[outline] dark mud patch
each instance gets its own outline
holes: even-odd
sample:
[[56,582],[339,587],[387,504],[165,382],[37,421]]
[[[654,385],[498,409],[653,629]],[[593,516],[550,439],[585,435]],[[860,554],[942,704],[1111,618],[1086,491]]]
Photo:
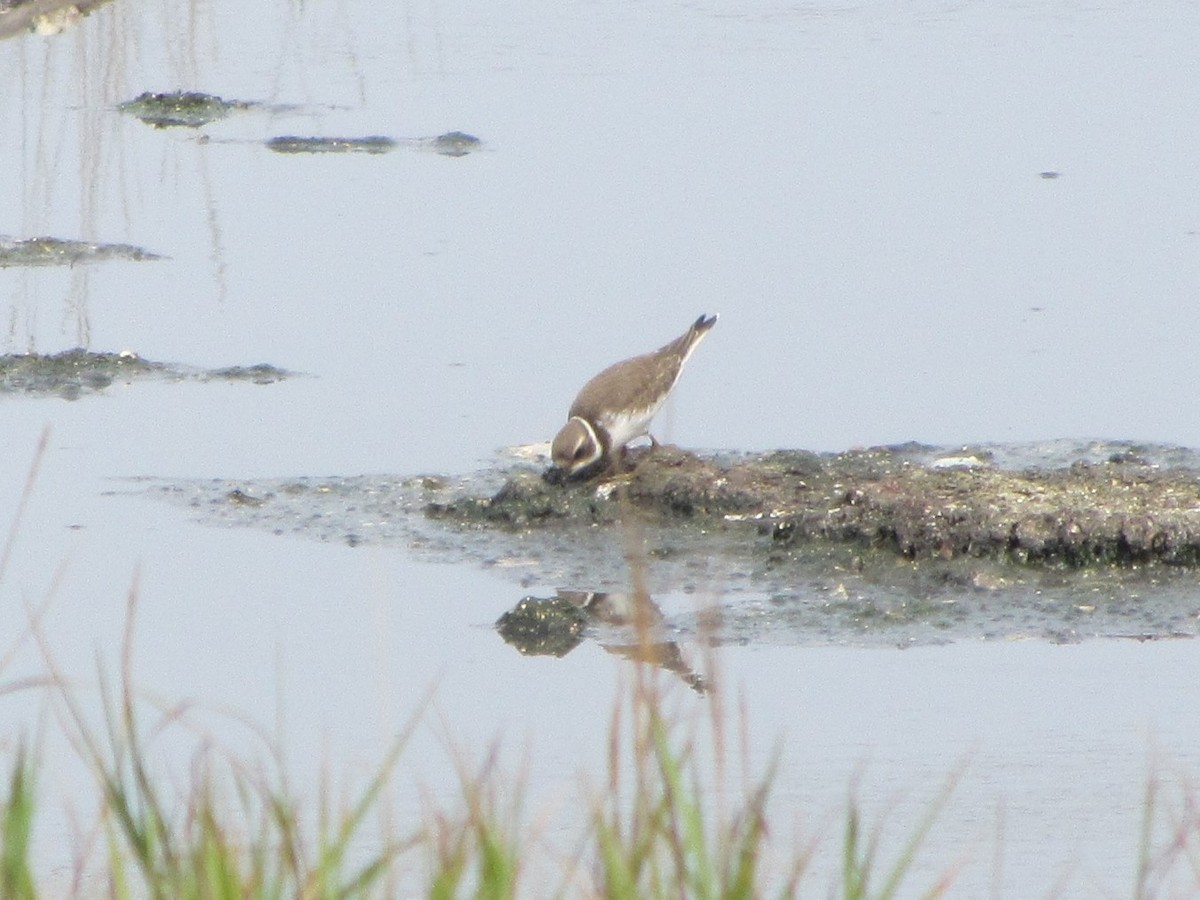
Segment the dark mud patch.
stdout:
[[126,244],[107,244],[49,237],[18,239],[0,235],[0,268],[72,265],[116,260],[139,261],[158,260],[164,257],[140,247]]
[[[1075,445],[1074,463],[1063,468],[1041,468],[1031,462],[1073,455],[1060,444],[944,452],[924,447],[883,448],[829,456],[799,452],[699,457],[666,447],[643,456],[635,472],[615,481],[558,487],[545,483],[538,468],[522,464],[464,479],[379,477],[147,483],[138,490],[184,505],[207,524],[250,527],[324,541],[395,546],[428,560],[481,566],[515,585],[514,605],[526,599],[629,594],[634,572],[648,602],[658,609],[672,640],[909,646],[969,639],[995,640],[1028,637],[1068,642],[1099,636],[1149,640],[1194,636],[1200,628],[1200,577],[1189,529],[1200,512],[1200,467],[1193,450],[1113,444]],[[569,626],[545,639],[568,649],[573,637]]]
[[292,373],[267,364],[210,369],[205,369],[148,360],[130,352],[102,353],[74,349],[51,355],[33,354],[12,354],[0,356],[0,394],[21,394],[29,396],[55,396],[70,400],[102,391],[115,383],[124,384],[150,379],[177,381],[246,381],[258,384],[268,384],[289,377]]
[[199,128],[227,117],[234,112],[253,108],[256,104],[246,101],[226,100],[221,97],[200,92],[170,92],[166,93],[144,92],[135,98],[117,105],[118,110],[139,119],[144,123],[158,129],[173,127]]
[[286,154],[357,153],[382,154],[402,146],[431,151],[448,157],[463,157],[482,148],[482,140],[472,135],[456,131],[432,137],[398,139],[375,135],[364,137],[319,137],[279,136],[266,141],[267,148],[277,153]]

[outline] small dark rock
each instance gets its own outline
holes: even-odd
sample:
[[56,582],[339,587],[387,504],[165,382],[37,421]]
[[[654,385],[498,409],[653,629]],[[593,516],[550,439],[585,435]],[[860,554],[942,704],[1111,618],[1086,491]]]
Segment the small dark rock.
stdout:
[[796,532],[796,522],[790,521],[776,522],[771,532],[771,539],[776,543],[785,545],[791,543],[795,536]]

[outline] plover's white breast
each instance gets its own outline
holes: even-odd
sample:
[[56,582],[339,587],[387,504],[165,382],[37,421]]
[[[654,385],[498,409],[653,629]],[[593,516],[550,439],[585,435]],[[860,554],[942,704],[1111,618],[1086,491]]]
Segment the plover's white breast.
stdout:
[[609,434],[611,449],[615,451],[637,438],[647,434],[652,420],[663,403],[660,402],[651,406],[638,410],[609,411],[602,415],[598,424]]

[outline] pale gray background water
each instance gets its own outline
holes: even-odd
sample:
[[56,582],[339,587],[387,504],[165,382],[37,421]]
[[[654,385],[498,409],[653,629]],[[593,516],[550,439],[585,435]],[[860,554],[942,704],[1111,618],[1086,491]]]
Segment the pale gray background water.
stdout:
[[[661,420],[658,435],[692,447],[829,449],[906,440],[941,443],[1099,436],[1200,445],[1193,370],[1200,260],[1197,190],[1200,12],[1192,3],[513,3],[135,4],[119,1],[66,35],[0,44],[0,234],[128,241],[172,257],[168,262],[0,272],[3,350],[51,352],[79,344],[206,366],[268,362],[315,376],[274,385],[140,384],[76,402],[14,398],[0,400],[0,509],[12,510],[43,425],[53,436],[1,595],[4,634],[14,634],[66,563],[45,624],[63,666],[87,683],[95,651],[113,659],[132,573],[142,572],[137,674],[145,689],[274,722],[280,696],[290,762],[303,780],[327,754],[337,770],[362,771],[431,682],[455,735],[480,750],[497,733],[529,752],[536,791],[569,796],[577,769],[596,764],[622,663],[589,644],[563,661],[520,659],[487,626],[520,596],[509,581],[475,568],[422,564],[399,547],[358,549],[196,525],[177,509],[128,494],[120,476],[239,477],[467,471],[489,463],[493,449],[550,438],[579,384],[604,364],[669,340],[702,311],[722,314]],[[991,884],[998,809],[1003,809],[1001,896],[1128,894],[1145,776],[1159,756],[1198,772],[1194,687],[1200,668],[1193,643],[1024,643],[893,650],[728,647],[719,659],[727,681],[745,691],[759,760],[785,735],[778,807],[819,834],[836,863],[836,816],[857,769],[871,808],[911,812],[964,757],[968,772],[929,847],[927,874],[967,860],[956,896],[979,896]],[[194,89],[296,108],[254,111],[208,128],[205,146],[188,130],[155,131],[112,108],[144,90]],[[425,136],[454,129],[479,134],[487,150],[458,160],[405,148],[384,156],[280,157],[255,142],[278,134]],[[435,791],[455,791],[436,738],[424,735],[413,765]],[[8,734],[35,721],[34,703],[9,697],[0,708]],[[5,677],[39,670],[30,647]]]

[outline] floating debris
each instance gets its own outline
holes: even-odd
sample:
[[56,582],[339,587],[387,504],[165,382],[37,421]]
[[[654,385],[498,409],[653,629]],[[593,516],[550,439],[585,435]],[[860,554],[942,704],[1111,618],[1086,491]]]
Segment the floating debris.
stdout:
[[228,101],[216,96],[198,92],[183,92],[161,93],[144,92],[135,99],[119,104],[118,109],[122,112],[135,116],[145,123],[156,128],[179,127],[198,128],[226,117],[234,111],[252,108],[256,104],[240,101]]
[[124,383],[153,378],[179,381],[188,380],[211,381],[250,381],[257,384],[266,384],[281,380],[292,374],[273,366],[265,365],[208,370],[147,360],[127,350],[117,353],[98,353],[77,348],[51,355],[33,354],[12,354],[0,356],[0,394],[23,394],[37,396],[56,396],[73,401],[85,394],[100,392],[115,383]]
[[0,235],[0,268],[67,265],[115,260],[145,261],[162,259],[163,257],[140,247],[126,244],[109,244],[45,237],[18,239]]
[[266,141],[266,146],[272,151],[285,154],[318,153],[348,153],[357,152],[373,154],[379,154],[388,152],[396,147],[397,141],[385,136],[374,135],[360,138],[280,136]]
[[57,35],[80,21],[95,8],[112,0],[42,0],[38,2],[23,2],[19,0],[0,0],[0,40],[25,32],[45,36]]

